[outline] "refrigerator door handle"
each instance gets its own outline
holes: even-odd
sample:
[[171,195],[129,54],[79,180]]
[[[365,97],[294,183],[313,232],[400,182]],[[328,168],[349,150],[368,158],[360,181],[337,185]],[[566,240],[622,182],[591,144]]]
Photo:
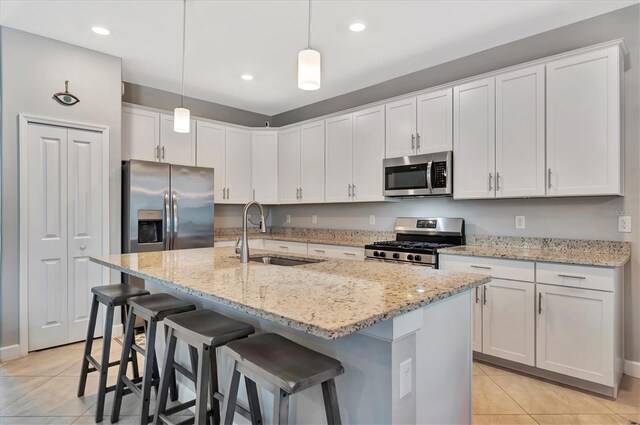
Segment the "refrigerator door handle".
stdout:
[[178,212],[177,197],[175,193],[172,195],[173,211],[173,232],[172,245],[171,250],[175,249],[175,240],[177,239],[178,235],[178,229],[179,221]]
[[164,209],[165,225],[165,229],[164,250],[168,250],[171,249],[171,227],[170,206],[170,202],[169,195],[166,191],[164,194]]

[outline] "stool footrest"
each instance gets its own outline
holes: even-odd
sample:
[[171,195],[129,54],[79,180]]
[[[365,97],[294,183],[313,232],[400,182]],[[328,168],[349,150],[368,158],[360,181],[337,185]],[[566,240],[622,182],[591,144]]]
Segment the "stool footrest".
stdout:
[[184,403],[179,404],[170,408],[166,409],[164,413],[165,415],[170,416],[176,413],[189,408],[195,406],[197,400],[193,399]]
[[132,343],[132,349],[136,351],[138,353],[144,356],[146,355],[146,349],[134,343],[133,345]]
[[[235,411],[247,419],[251,421],[252,418],[249,409],[245,408],[246,407],[241,406],[239,401],[236,401]],[[214,393],[214,398],[219,401],[221,406],[223,406],[222,405],[224,401],[224,395],[218,392]]]
[[193,372],[189,370],[183,366],[177,363],[174,363],[173,368],[189,379],[193,382],[196,382],[196,377]]

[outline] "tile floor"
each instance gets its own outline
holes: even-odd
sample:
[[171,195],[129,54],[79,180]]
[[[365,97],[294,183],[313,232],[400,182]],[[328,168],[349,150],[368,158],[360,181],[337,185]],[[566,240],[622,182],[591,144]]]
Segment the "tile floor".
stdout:
[[[640,423],[640,379],[624,376],[618,399],[614,401],[481,363],[474,363],[473,406],[473,424],[484,424],[596,425]],[[0,363],[0,425],[21,424],[92,424],[96,398],[97,374],[89,374],[86,395],[80,399],[76,397],[77,385],[83,347],[80,343],[34,353],[19,359]],[[120,424],[132,424],[136,422],[137,400],[125,396]],[[118,358],[121,346],[114,342],[111,351],[112,360]],[[105,409],[107,423],[111,405],[112,392],[107,398]],[[93,352],[98,353],[102,346],[101,340],[95,340]],[[110,375],[115,375],[115,367]]]

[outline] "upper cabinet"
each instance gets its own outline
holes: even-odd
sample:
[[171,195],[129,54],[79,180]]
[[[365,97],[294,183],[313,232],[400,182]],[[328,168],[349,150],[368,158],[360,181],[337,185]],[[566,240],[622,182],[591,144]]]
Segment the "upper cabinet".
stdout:
[[160,114],[160,139],[161,143],[160,150],[160,158],[161,162],[167,162],[172,164],[194,166],[196,165],[196,124],[194,120],[191,120],[190,129],[192,130],[188,133],[179,133],[174,131],[174,120],[172,115],[164,114]]
[[350,202],[352,198],[353,170],[354,157],[353,146],[353,114],[347,114],[326,119],[326,185],[326,202]]
[[325,122],[324,120],[304,125],[301,128],[301,144],[300,179],[301,183],[300,188],[300,202],[305,203],[319,203],[324,202],[325,192],[324,194],[325,146]]
[[226,202],[226,155],[225,146],[226,134],[224,126],[209,122],[197,121],[197,166],[201,166],[214,168],[214,183],[215,203]]
[[278,201],[278,140],[276,131],[252,131],[251,154],[251,168],[253,199],[264,204],[276,204]]
[[158,161],[160,156],[159,148],[160,146],[160,114],[158,113],[136,108],[122,107],[122,160],[136,159],[150,161]]
[[225,162],[226,160],[226,185],[227,189],[226,198],[227,203],[243,204],[249,202],[253,199],[251,176],[252,163],[251,160],[251,132],[247,130],[233,127],[226,127]]
[[621,90],[623,66],[620,45],[615,45],[604,49],[577,54],[546,63],[547,79],[547,162],[548,194],[556,196],[593,195],[623,195],[622,175],[621,120]]
[[416,144],[416,98],[413,97],[399,100],[386,104],[386,157],[389,158],[407,156],[415,154]]
[[279,203],[286,204],[298,203],[300,198],[300,154],[301,150],[300,143],[300,127],[293,127],[279,132],[278,137],[278,191]]

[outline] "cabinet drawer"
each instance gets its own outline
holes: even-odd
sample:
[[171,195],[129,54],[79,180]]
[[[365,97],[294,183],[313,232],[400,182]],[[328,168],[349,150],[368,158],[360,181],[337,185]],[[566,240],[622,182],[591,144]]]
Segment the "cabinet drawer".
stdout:
[[235,241],[231,240],[223,240],[221,241],[214,241],[214,247],[234,247],[235,245]]
[[616,270],[613,268],[582,266],[548,263],[537,263],[537,282],[555,285],[591,289],[613,292],[616,280]]
[[364,260],[364,248],[343,246],[316,244],[308,244],[308,253],[312,255],[316,255],[331,258],[335,258],[357,260]]
[[462,256],[441,254],[439,257],[439,268],[444,270],[483,274],[496,278],[516,280],[533,282],[535,278],[535,267],[533,262],[526,261],[508,260],[491,258]]
[[264,240],[264,249],[266,250],[282,252],[286,252],[298,254],[307,254],[307,243],[272,240]]

